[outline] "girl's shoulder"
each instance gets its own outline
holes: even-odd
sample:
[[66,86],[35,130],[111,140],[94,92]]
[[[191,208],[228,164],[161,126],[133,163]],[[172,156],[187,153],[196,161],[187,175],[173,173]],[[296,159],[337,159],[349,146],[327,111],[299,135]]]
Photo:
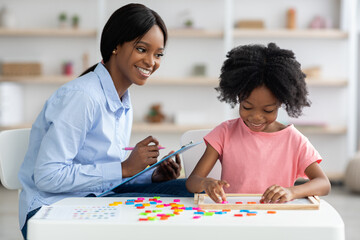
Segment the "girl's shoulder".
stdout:
[[285,125],[281,123],[276,121],[275,123],[274,121],[274,131],[281,131],[289,127],[291,127],[291,125]]
[[242,119],[241,118],[237,118],[233,119],[227,120],[223,122],[216,126],[218,127],[215,128],[220,128],[232,130],[236,128],[240,128],[238,127],[242,125]]
[[293,124],[285,125],[282,124],[278,126],[280,130],[276,133],[279,133],[279,136],[281,136],[288,139],[288,141],[297,142],[301,145],[303,143],[308,141],[307,137],[300,132]]
[[229,133],[229,132],[233,132],[234,129],[237,128],[238,124],[239,124],[238,119],[231,119],[222,122],[214,127],[214,128],[210,130],[209,134],[221,134],[221,135],[225,134],[225,135]]
[[272,123],[271,126],[270,125],[265,133],[275,134],[278,133],[293,132],[291,131],[295,130],[293,124],[290,124],[286,125],[280,122],[275,121],[275,122]]

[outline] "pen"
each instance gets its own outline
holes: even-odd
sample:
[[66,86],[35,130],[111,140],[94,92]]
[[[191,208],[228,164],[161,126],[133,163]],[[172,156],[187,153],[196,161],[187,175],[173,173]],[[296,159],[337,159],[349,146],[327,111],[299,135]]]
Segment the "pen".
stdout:
[[[129,151],[134,149],[134,147],[127,147],[123,148],[123,150]],[[159,146],[158,149],[160,150],[161,149],[165,149],[165,147]]]

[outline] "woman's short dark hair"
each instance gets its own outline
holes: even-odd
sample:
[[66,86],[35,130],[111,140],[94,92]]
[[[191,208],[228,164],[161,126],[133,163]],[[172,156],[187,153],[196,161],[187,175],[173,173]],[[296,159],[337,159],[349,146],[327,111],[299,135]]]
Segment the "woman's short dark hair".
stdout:
[[303,107],[310,106],[310,102],[307,97],[308,93],[305,81],[306,76],[301,70],[301,65],[295,58],[294,53],[290,50],[281,49],[274,43],[270,43],[267,47],[263,45],[246,45],[237,47],[228,52],[227,57],[221,69],[220,80],[219,86],[215,89],[219,92],[219,100],[229,103],[232,107],[244,100],[248,98],[253,90],[258,87],[263,86],[267,87],[282,104],[290,117],[297,117],[301,115]]

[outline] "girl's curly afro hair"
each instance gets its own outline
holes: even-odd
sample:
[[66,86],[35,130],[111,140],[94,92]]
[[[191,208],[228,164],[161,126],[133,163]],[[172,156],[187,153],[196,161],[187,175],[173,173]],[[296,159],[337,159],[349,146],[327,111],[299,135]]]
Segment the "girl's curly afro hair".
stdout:
[[263,45],[246,45],[237,47],[228,52],[227,57],[221,69],[220,80],[219,86],[215,89],[221,94],[218,97],[220,101],[224,101],[228,103],[233,107],[238,103],[248,98],[253,90],[260,86],[266,86],[282,104],[290,117],[299,117],[302,113],[302,108],[306,106],[310,106],[310,102],[307,98],[308,93],[305,81],[306,76],[301,70],[300,63],[296,61],[293,51],[281,49],[274,43],[269,43],[267,47]]

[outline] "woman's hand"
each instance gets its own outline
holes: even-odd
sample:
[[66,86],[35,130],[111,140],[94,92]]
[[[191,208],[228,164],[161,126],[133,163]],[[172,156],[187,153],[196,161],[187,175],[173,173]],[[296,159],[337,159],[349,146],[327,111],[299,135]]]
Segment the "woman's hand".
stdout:
[[223,189],[223,187],[228,187],[231,185],[224,180],[218,180],[211,178],[204,178],[203,183],[202,181],[202,186],[206,193],[214,202],[219,203],[223,201],[226,201],[226,195]]
[[288,188],[286,188],[276,185],[272,185],[265,191],[261,199],[260,200],[261,203],[282,203],[287,202],[293,200],[293,195],[292,191]]
[[148,137],[136,144],[130,155],[126,161],[122,162],[122,174],[123,178],[130,177],[145,169],[147,166],[155,164],[159,155],[159,151],[158,146],[159,142],[154,138],[152,136],[148,136]]
[[[166,181],[178,178],[180,176],[181,166],[181,162],[180,158],[178,154],[176,154],[175,157],[175,161],[171,158],[168,159],[164,161],[157,167],[153,173],[152,178],[152,182],[157,182]],[[166,157],[175,152],[171,151]]]

